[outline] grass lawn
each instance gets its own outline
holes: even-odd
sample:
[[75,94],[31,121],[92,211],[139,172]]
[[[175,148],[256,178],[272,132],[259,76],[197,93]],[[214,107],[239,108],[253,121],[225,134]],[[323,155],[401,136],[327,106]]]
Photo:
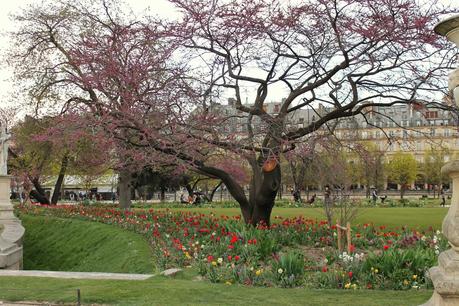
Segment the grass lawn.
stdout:
[[37,217],[22,215],[21,219],[26,230],[24,240],[24,269],[31,270],[78,271],[139,273],[153,273],[153,267],[150,249],[146,240],[140,235],[112,226],[94,222],[86,222],[73,219],[62,219],[46,217]]
[[[353,224],[372,223],[379,225],[386,225],[392,228],[404,226],[415,228],[423,229],[431,226],[435,229],[441,229],[442,222],[449,208],[428,208],[409,207],[405,208],[361,208],[356,219]],[[272,218],[275,223],[274,216],[290,217],[303,216],[309,218],[322,220],[326,218],[322,208],[290,208],[274,207],[272,213]],[[224,215],[232,216],[241,214],[238,208],[194,208],[170,208],[171,211],[190,211],[199,212],[207,214],[212,213],[217,216]]]
[[76,304],[76,288],[81,289],[82,304],[98,303],[103,304],[132,305],[236,305],[240,304],[253,305],[377,305],[404,305],[418,305],[428,300],[433,292],[424,290],[396,291],[368,290],[310,290],[301,288],[297,289],[266,288],[216,284],[190,280],[186,277],[175,279],[167,279],[163,277],[154,277],[150,280],[142,281],[69,280],[65,279],[10,277],[0,277],[0,300],[19,301],[46,301],[70,303]]

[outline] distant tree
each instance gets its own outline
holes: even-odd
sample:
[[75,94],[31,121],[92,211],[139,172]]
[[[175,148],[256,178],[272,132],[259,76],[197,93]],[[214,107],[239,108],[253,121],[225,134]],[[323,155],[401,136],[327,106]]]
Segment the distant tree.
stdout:
[[387,172],[389,179],[395,183],[401,185],[400,194],[402,200],[407,187],[407,185],[411,183],[416,179],[417,171],[417,163],[415,159],[412,154],[397,152],[392,158],[387,165]]
[[11,171],[15,176],[20,177],[25,181],[25,189],[29,192],[32,197],[42,204],[49,204],[51,203],[42,185],[44,180],[48,179],[52,174],[57,161],[52,143],[48,141],[40,141],[35,138],[45,131],[51,124],[51,118],[36,119],[32,117],[25,117],[24,120],[16,124],[12,129],[13,139],[13,144],[10,149],[10,161]]
[[295,149],[285,154],[286,162],[286,166],[289,171],[285,172],[290,174],[291,182],[295,189],[298,193],[300,201],[302,201],[301,195],[301,191],[306,187],[305,185],[306,183],[313,184],[316,182],[311,182],[311,179],[308,179],[307,174],[310,173],[310,168],[312,167],[317,154],[320,154],[316,150],[316,145],[318,141],[315,137],[311,137],[311,138],[298,144]]
[[449,180],[448,176],[441,173],[441,168],[445,163],[445,157],[449,154],[449,150],[445,148],[441,147],[437,148],[431,147],[430,150],[425,152],[424,161],[421,166],[421,168],[424,173],[426,183],[434,186],[434,198],[435,196],[435,186],[439,187],[440,185],[448,182]]
[[372,186],[380,191],[383,187],[385,179],[384,167],[385,161],[385,152],[380,150],[370,143],[363,143],[355,148],[355,153],[357,157],[356,168],[356,172],[359,173],[360,180],[365,186],[367,198],[370,194],[370,190]]
[[[94,177],[99,176],[109,168],[109,147],[105,141],[97,136],[97,131],[86,125],[84,120],[78,116],[72,116],[68,114],[64,116],[35,118],[28,115],[13,127],[13,144],[11,148],[11,167],[15,175],[30,183],[34,187],[30,191],[33,198],[43,204],[57,204],[60,197],[65,175],[69,173],[76,175]],[[56,178],[52,195],[48,197],[42,185],[46,181],[52,178]]]

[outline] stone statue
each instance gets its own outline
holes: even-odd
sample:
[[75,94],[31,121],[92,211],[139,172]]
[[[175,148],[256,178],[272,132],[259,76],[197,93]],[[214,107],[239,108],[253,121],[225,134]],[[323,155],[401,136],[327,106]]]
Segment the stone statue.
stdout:
[[11,135],[7,133],[7,127],[0,124],[0,175],[7,175],[7,166],[8,146],[8,141]]

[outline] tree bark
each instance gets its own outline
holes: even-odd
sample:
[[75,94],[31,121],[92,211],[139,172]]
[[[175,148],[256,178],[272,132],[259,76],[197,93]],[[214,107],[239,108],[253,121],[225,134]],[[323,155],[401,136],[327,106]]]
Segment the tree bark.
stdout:
[[213,201],[213,198],[217,190],[222,184],[224,182],[220,181],[213,189],[208,197],[208,201],[211,202]]
[[[262,181],[258,190],[254,194],[255,198],[251,198],[250,201],[252,205],[249,219],[249,223],[255,225],[259,224],[263,224],[270,225],[270,218],[273,206],[274,206],[276,195],[278,192],[281,185],[281,171],[279,163],[272,172],[263,172],[262,177]],[[256,186],[257,184],[253,184]]]
[[132,184],[133,182],[132,175],[129,170],[124,169],[120,171],[119,176],[119,183],[118,181],[119,189],[119,205],[121,209],[130,209],[131,205],[132,193]]
[[68,164],[68,156],[69,155],[65,154],[62,159],[60,171],[54,188],[53,194],[51,198],[51,205],[56,205],[58,201],[62,185],[65,175]]
[[160,188],[160,202],[164,202],[165,200],[165,195],[166,187],[162,186]]
[[30,179],[35,189],[30,192],[30,196],[37,200],[40,204],[49,205],[50,203],[49,199],[47,198],[46,193],[40,183],[38,177],[34,177]]

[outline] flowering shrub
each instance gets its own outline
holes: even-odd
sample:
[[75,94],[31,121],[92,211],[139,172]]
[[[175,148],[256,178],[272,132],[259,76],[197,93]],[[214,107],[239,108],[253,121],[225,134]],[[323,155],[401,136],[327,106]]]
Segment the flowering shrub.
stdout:
[[172,212],[168,210],[139,209],[132,211],[124,211],[111,207],[70,205],[49,207],[29,206],[18,206],[19,213],[67,218],[71,217],[115,225],[144,235],[149,241],[152,247],[154,261],[158,270],[174,267],[194,267],[199,274],[210,281],[231,284],[239,283],[247,285],[293,287],[302,285],[315,288],[370,289],[409,289],[429,286],[430,282],[425,274],[426,270],[435,264],[438,253],[448,248],[446,239],[432,229],[423,232],[415,231],[404,228],[393,230],[370,224],[355,225],[352,229],[352,240],[351,253],[337,253],[336,226],[330,226],[324,221],[311,220],[300,217],[292,218],[274,217],[274,222],[270,227],[262,226],[256,228],[247,226],[240,220],[241,216],[227,217],[188,212]]

